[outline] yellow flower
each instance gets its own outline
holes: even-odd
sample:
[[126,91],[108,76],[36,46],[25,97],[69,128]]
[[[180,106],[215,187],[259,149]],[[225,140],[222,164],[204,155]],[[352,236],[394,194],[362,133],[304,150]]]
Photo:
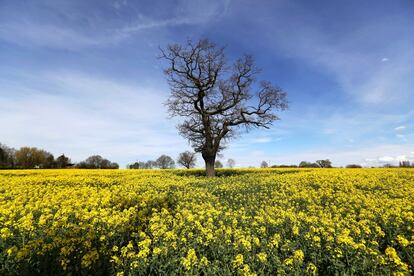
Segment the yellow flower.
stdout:
[[401,235],[398,235],[397,238],[398,243],[403,247],[407,247],[410,243],[408,240]]
[[138,261],[133,261],[130,266],[134,269],[138,268],[139,264]]
[[337,258],[341,258],[343,255],[343,253],[341,249],[339,248],[335,248],[334,252],[335,252]]
[[155,247],[153,250],[153,253],[155,256],[160,254],[162,251],[159,247]]
[[204,256],[200,259],[200,265],[203,266],[208,266],[209,262],[207,258]]
[[242,272],[242,275],[247,276],[256,276],[257,274],[250,271],[250,267],[246,264],[242,266],[244,267],[243,268],[241,272]]
[[242,254],[238,254],[233,261],[233,267],[239,267],[243,265],[244,259],[244,258]]
[[307,266],[306,269],[307,272],[311,275],[317,275],[317,268],[314,264],[310,262]]
[[189,249],[186,257],[182,259],[182,263],[186,270],[190,270],[196,263],[198,259],[196,255],[196,253],[194,249]]
[[302,263],[304,259],[304,255],[303,251],[299,249],[300,250],[297,250],[295,251],[293,256],[294,260],[298,262],[298,263]]
[[120,265],[121,263],[121,261],[118,256],[112,256],[110,261],[116,263],[114,264]]
[[4,239],[5,239],[12,236],[13,235],[9,228],[2,228],[0,232],[0,237]]
[[257,256],[260,262],[265,263],[267,262],[267,254],[264,252],[260,252],[262,253],[258,253]]
[[250,241],[249,241],[244,238],[240,240],[240,242],[247,251],[250,251],[252,247]]
[[294,260],[292,257],[288,257],[290,258],[286,258],[284,261],[284,264],[288,266],[293,266]]
[[298,234],[299,236],[299,229],[295,224],[292,228],[292,231],[293,235],[297,236]]
[[64,271],[67,270],[67,267],[70,262],[68,259],[62,259],[60,263],[62,268]]
[[81,263],[82,267],[83,267],[87,268],[91,266],[91,264],[97,260],[98,260],[99,256],[98,252],[95,250],[89,252],[82,257]]
[[403,262],[402,262],[395,249],[391,247],[388,247],[385,251],[386,256],[394,263],[403,270],[406,271],[410,270],[409,269],[408,265]]

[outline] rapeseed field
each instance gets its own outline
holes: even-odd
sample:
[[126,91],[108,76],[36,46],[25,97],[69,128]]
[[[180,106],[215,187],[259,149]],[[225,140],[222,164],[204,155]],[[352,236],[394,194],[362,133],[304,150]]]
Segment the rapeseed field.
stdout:
[[147,275],[151,274],[266,275],[325,275],[329,274],[408,275],[414,270],[414,169],[240,169],[219,171],[219,178],[205,178],[200,170],[48,170],[0,171],[0,275],[91,275]]

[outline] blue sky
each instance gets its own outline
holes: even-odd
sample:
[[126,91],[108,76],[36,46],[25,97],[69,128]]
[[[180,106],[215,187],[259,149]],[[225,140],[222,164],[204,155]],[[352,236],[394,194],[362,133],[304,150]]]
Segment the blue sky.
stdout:
[[99,154],[122,165],[139,160],[154,159],[164,153],[176,157],[179,152],[190,149],[188,143],[174,129],[180,118],[169,119],[163,104],[168,96],[169,90],[162,71],[166,64],[157,58],[159,46],[184,42],[188,39],[208,38],[220,45],[225,45],[229,61],[244,53],[252,53],[262,71],[260,77],[280,86],[288,93],[290,109],[280,114],[281,119],[269,130],[254,130],[231,142],[223,153],[222,161],[234,158],[237,166],[258,166],[263,159],[272,164],[297,164],[302,160],[331,159],[336,166],[354,163],[370,166],[396,162],[403,159],[414,160],[414,0],[377,1],[290,1],[286,0],[266,1],[133,1],[129,0],[97,1],[72,0],[16,1],[0,0],[0,142],[15,148],[28,145],[46,149],[57,155],[65,153],[75,161],[80,161],[93,154]]

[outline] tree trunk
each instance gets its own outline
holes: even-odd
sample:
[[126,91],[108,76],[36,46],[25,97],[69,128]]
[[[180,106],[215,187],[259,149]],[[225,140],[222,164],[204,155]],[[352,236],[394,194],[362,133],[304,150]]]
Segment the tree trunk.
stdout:
[[205,162],[206,170],[206,176],[209,177],[215,177],[215,160],[216,156],[214,155],[206,155],[202,154],[202,156]]

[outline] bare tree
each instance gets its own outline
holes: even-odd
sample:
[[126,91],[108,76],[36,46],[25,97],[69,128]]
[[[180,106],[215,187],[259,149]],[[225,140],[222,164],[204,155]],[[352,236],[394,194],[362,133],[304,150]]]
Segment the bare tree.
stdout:
[[175,166],[175,162],[170,156],[166,155],[162,155],[155,161],[157,165],[160,169],[165,169],[174,168]]
[[196,153],[188,151],[186,151],[181,153],[180,152],[178,159],[177,158],[177,163],[188,169],[193,168],[197,159],[196,157]]
[[227,167],[232,168],[234,168],[235,164],[235,160],[230,158],[230,159],[227,160]]
[[[229,139],[233,138],[243,130],[247,131],[255,127],[269,128],[275,120],[279,119],[273,111],[278,110],[283,110],[287,108],[286,93],[279,88],[274,86],[269,81],[263,81],[254,86],[259,71],[254,64],[253,58],[249,55],[245,55],[235,61],[232,65],[228,65],[225,60],[224,49],[219,47],[204,38],[196,43],[189,41],[184,45],[175,44],[161,50],[161,57],[169,61],[169,66],[165,71],[171,91],[171,95],[166,103],[171,116],[181,116],[186,118],[178,127],[179,133],[189,141],[196,152],[200,152],[205,162],[207,176],[215,176],[214,166],[217,153],[221,151]],[[257,87],[257,91],[253,94],[252,90]]]

